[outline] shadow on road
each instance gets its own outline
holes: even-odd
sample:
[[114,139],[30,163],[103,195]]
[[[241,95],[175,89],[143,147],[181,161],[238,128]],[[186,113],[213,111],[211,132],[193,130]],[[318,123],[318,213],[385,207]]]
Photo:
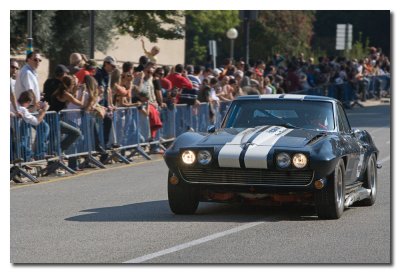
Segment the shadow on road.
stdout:
[[353,128],[374,127],[390,127],[391,119],[391,113],[390,104],[380,104],[382,105],[371,106],[360,108],[356,107],[345,111],[349,119],[350,123]]
[[312,208],[307,207],[301,208],[293,206],[276,207],[254,206],[235,204],[217,204],[201,203],[195,215],[176,215],[171,212],[167,200],[161,200],[110,207],[96,208],[80,211],[86,214],[71,217],[65,219],[66,221],[89,222],[238,222],[265,221],[275,222],[280,221],[306,221],[310,220],[314,221],[318,219]]

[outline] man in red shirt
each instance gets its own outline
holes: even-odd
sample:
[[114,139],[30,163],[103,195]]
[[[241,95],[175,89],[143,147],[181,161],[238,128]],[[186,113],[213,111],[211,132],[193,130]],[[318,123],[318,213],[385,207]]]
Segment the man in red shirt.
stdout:
[[173,88],[184,89],[193,89],[193,87],[191,81],[187,78],[182,75],[184,69],[182,64],[177,64],[175,67],[174,73],[168,75],[166,78],[171,81],[172,85]]

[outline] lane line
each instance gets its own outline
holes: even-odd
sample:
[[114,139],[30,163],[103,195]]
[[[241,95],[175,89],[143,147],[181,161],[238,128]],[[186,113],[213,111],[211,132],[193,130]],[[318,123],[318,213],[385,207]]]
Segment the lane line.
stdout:
[[190,247],[194,246],[226,236],[232,234],[254,227],[261,224],[266,222],[253,222],[246,224],[221,232],[210,235],[202,238],[185,243],[166,249],[146,255],[132,259],[123,263],[141,263],[152,259],[158,257],[162,256],[182,250]]
[[381,160],[378,160],[379,165],[380,164],[384,164],[382,163],[386,162],[390,160],[390,155],[386,157]]
[[102,169],[95,169],[91,171],[83,173],[79,173],[74,175],[62,177],[57,178],[46,181],[41,181],[37,183],[22,185],[15,186],[10,188],[10,190],[14,190],[27,187],[38,186],[47,184],[71,179],[89,175],[91,174],[100,173],[102,172],[125,168],[132,167],[149,163],[162,161],[164,159],[153,159],[150,161],[145,161],[134,163],[127,164],[125,165],[108,168]]

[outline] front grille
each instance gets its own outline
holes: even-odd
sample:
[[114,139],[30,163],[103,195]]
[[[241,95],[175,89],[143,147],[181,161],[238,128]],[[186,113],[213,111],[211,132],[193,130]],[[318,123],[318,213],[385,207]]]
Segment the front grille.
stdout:
[[194,183],[227,184],[256,185],[285,186],[306,186],[312,181],[313,175],[313,171],[308,170],[306,171],[275,171],[260,169],[250,169],[228,168],[181,168],[180,172],[182,176],[186,181]]

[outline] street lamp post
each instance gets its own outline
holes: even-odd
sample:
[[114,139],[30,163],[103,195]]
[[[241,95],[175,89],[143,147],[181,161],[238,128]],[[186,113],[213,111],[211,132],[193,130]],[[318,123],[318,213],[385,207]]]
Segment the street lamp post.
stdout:
[[226,34],[229,39],[231,40],[230,57],[233,62],[234,56],[234,41],[238,36],[238,31],[234,28],[230,28],[227,32]]

